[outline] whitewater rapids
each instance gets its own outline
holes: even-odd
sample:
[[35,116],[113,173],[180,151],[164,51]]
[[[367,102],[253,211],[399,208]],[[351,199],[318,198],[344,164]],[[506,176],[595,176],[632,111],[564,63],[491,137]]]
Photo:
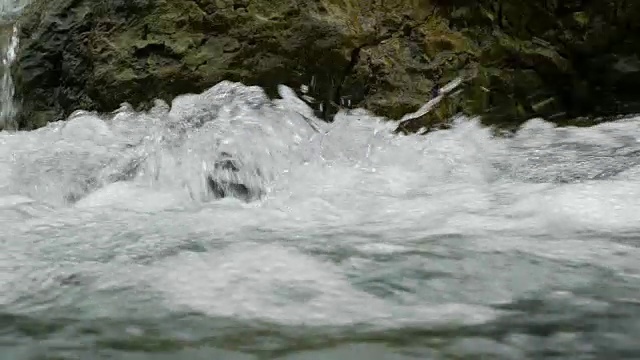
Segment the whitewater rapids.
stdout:
[[[282,88],[284,99],[269,100],[262,89],[224,81],[201,94],[181,95],[170,105],[158,101],[151,111],[137,113],[125,104],[113,114],[76,113],[67,120],[30,132],[0,132],[0,352],[6,358],[231,359],[476,359],[638,359],[640,352],[640,118],[629,118],[588,128],[560,128],[534,118],[512,137],[496,137],[474,119],[458,118],[453,128],[422,136],[393,134],[394,124],[359,109],[340,113],[332,124],[321,123],[301,101]],[[225,177],[259,194],[251,199],[213,194],[210,180]],[[237,171],[216,171],[222,157],[231,157],[237,164]]]

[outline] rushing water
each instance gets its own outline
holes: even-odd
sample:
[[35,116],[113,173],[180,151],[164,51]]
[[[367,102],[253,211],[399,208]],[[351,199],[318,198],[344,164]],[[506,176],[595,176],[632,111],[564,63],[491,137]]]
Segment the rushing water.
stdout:
[[[170,106],[160,102],[148,113],[135,113],[126,105],[113,114],[81,113],[33,132],[0,132],[0,355],[8,359],[640,359],[640,119],[633,118],[588,128],[557,128],[541,120],[532,120],[512,138],[497,138],[472,119],[459,119],[453,129],[422,136],[393,135],[393,125],[360,111],[340,114],[332,125],[313,120],[312,111],[283,88],[283,99],[268,100],[261,89],[224,82],[199,95],[178,96]],[[243,184],[244,194],[220,198],[211,184]]]
[[14,99],[14,85],[12,75],[10,69],[16,58],[16,53],[19,44],[18,27],[16,21],[16,17],[27,2],[27,0],[0,0],[0,130],[7,128],[15,128],[14,121],[16,113],[16,107]]

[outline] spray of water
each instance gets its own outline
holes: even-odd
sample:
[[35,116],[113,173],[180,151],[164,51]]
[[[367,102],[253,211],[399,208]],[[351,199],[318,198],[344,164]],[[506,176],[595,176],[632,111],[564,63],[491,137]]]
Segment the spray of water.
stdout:
[[[341,111],[332,124],[322,123],[289,87],[280,87],[280,99],[270,100],[262,89],[225,81],[201,93],[179,96],[170,104],[158,101],[149,112],[135,112],[128,103],[109,115],[78,111],[64,121],[51,123],[35,131],[0,132],[0,315],[12,320],[3,325],[3,349],[29,346],[61,358],[83,357],[78,347],[134,349],[141,344],[166,352],[165,344],[195,348],[208,344],[229,349],[294,351],[298,346],[317,348],[374,338],[416,353],[408,358],[478,358],[539,359],[552,353],[561,358],[637,358],[638,296],[640,292],[639,239],[640,190],[640,118],[630,118],[589,128],[559,128],[538,118],[530,121],[512,138],[498,138],[472,118],[456,118],[451,129],[420,136],[394,134],[395,124],[361,110]],[[430,110],[441,96],[456,93],[445,86],[441,94],[407,120]]]
[[26,0],[0,0],[0,72],[1,76],[0,85],[0,130],[9,128],[15,128],[16,105],[14,98],[14,85],[11,73],[11,68],[15,60],[19,44],[18,27],[16,18],[26,4]]
[[[0,295],[0,311],[43,319],[54,317],[92,319],[100,324],[91,337],[108,337],[98,319],[108,319],[118,340],[133,345],[138,339],[125,332],[137,318],[152,323],[150,333],[183,340],[210,338],[212,333],[230,336],[239,335],[244,345],[258,348],[265,343],[248,337],[246,328],[266,322],[270,326],[303,326],[292,339],[273,330],[273,343],[286,350],[302,339],[341,335],[345,327],[359,332],[358,323],[385,334],[406,329],[433,329],[484,325],[503,333],[520,332],[529,324],[572,329],[589,328],[595,316],[608,320],[593,333],[625,333],[624,327],[638,315],[615,318],[618,302],[636,298],[640,289],[637,238],[640,233],[636,215],[640,212],[638,119],[627,119],[586,129],[560,128],[541,120],[531,120],[512,138],[498,138],[472,118],[457,118],[451,129],[423,135],[394,135],[395,124],[361,110],[341,111],[332,124],[321,123],[291,90],[282,86],[280,99],[270,100],[262,89],[224,81],[202,93],[179,96],[170,105],[159,101],[149,112],[135,112],[127,103],[110,115],[78,111],[68,119],[36,130],[0,133]],[[203,319],[180,325],[172,315],[200,313]],[[87,336],[86,331],[67,328],[71,343]],[[531,298],[546,306],[544,311],[525,307]],[[574,338],[572,345],[591,344],[592,337]],[[139,324],[135,334],[144,334],[149,325]],[[215,327],[198,330],[196,323]],[[399,338],[416,336],[409,330]]]
[[13,26],[10,38],[7,46],[2,49],[2,78],[0,84],[0,129],[15,127],[14,121],[16,113],[16,107],[14,101],[14,86],[11,74],[11,67],[15,59],[19,41],[18,34],[18,30],[17,26]]

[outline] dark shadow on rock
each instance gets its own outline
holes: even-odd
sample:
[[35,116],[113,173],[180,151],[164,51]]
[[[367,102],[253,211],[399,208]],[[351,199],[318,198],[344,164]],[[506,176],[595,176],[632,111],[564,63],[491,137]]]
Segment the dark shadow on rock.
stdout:
[[[206,177],[208,189],[215,200],[219,199],[231,197],[239,199],[248,202],[259,200],[263,194],[263,190],[243,183],[238,174],[242,169],[243,165],[237,160],[233,158],[231,154],[222,151],[221,159],[215,162],[213,173]],[[255,175],[260,176],[260,172],[256,170]],[[227,176],[220,176],[222,174]]]

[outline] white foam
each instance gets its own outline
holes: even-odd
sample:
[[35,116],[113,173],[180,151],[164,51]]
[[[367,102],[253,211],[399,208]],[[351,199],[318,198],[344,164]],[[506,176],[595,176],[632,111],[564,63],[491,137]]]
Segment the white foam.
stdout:
[[[230,316],[286,323],[343,325],[364,322],[390,326],[412,323],[483,322],[499,316],[487,307],[488,302],[516,298],[530,291],[588,281],[592,273],[570,267],[577,261],[630,274],[639,272],[636,252],[609,239],[615,236],[640,234],[640,201],[638,164],[640,120],[636,118],[586,129],[560,128],[539,119],[530,121],[514,138],[496,138],[475,119],[458,118],[452,129],[421,136],[393,134],[395,125],[361,110],[340,113],[333,124],[321,124],[319,119],[304,119],[313,115],[283,87],[283,99],[271,102],[261,89],[224,82],[203,93],[175,98],[170,109],[162,103],[147,113],[137,113],[125,106],[110,116],[78,113],[69,122],[53,123],[34,132],[0,133],[0,218],[3,240],[13,254],[0,259],[5,269],[23,266],[25,273],[41,271],[64,260],[77,267],[108,274],[110,288],[133,286],[137,292],[126,296],[147,300],[154,295],[167,310],[190,309],[214,316]],[[214,201],[206,195],[206,178],[224,151],[243,164],[237,175],[244,183],[264,189],[265,197],[251,204],[232,199]],[[429,264],[442,267],[443,278],[431,279],[422,273]],[[351,266],[360,261],[374,264],[387,278],[371,279],[369,266]],[[377,281],[391,293],[384,297],[366,286],[366,281]],[[532,256],[560,261],[535,266]],[[414,252],[422,261],[398,261]],[[18,290],[16,296],[27,296],[32,289]],[[572,253],[568,245],[582,247]]]

